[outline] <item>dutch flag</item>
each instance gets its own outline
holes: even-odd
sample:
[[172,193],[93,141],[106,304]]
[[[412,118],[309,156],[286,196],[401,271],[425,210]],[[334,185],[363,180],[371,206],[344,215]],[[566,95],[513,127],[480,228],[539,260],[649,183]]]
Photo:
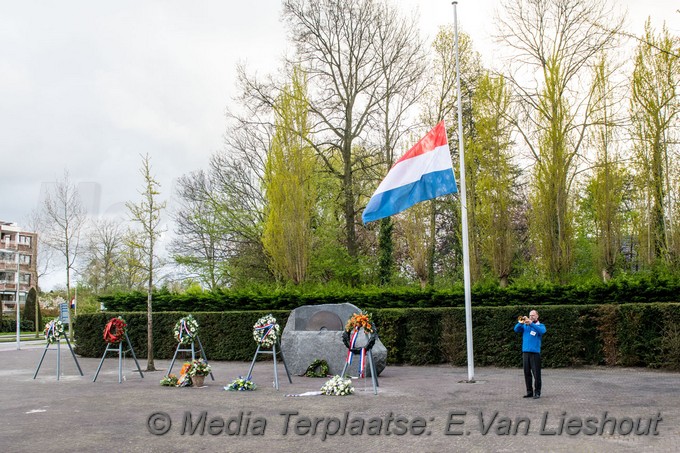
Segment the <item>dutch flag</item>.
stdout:
[[457,192],[457,188],[450,155],[444,121],[442,121],[398,160],[390,170],[369,201],[363,213],[362,218],[363,224],[396,214],[420,202],[440,196]]

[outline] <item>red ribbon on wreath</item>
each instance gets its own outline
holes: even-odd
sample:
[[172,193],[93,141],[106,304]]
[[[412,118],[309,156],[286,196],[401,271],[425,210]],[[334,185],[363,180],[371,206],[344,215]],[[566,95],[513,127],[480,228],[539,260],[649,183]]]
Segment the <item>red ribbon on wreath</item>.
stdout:
[[[354,354],[353,350],[355,350],[357,338],[359,333],[359,328],[355,327],[351,335],[351,338],[349,343],[348,352],[346,363],[349,365],[351,365]],[[366,355],[366,347],[361,347],[360,354],[359,373],[359,377],[364,379],[365,375],[365,367],[366,363],[365,359]]]
[[112,318],[106,325],[103,333],[103,337],[105,342],[113,344],[120,342],[124,336],[127,325],[123,319],[118,317],[119,318]]

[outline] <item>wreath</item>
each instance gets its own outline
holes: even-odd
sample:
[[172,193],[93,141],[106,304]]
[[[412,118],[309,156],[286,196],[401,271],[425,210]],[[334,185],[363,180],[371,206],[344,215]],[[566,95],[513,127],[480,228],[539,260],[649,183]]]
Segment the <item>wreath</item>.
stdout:
[[317,359],[312,362],[309,366],[303,376],[310,377],[326,377],[329,373],[329,368],[328,364],[325,360]]
[[193,342],[194,338],[198,333],[198,323],[192,315],[188,315],[188,316],[181,318],[176,324],[174,328],[174,333],[175,337],[180,344],[189,344]]
[[[374,345],[377,339],[377,330],[371,318],[371,315],[367,313],[363,314],[364,313],[356,314],[356,313],[351,316],[346,325],[342,336],[343,342],[348,349],[354,354],[360,354],[363,348],[366,351],[370,351]],[[353,335],[361,329],[363,329],[364,333],[368,334],[368,340],[364,346],[357,347],[352,345]]]
[[270,313],[257,321],[253,327],[253,339],[259,344],[264,347],[272,347],[278,340],[280,331],[280,327],[277,323],[275,318]]
[[126,331],[127,325],[123,318],[119,316],[115,318],[111,318],[104,328],[103,337],[106,343],[114,344],[118,343],[122,340],[124,336]]
[[58,319],[54,319],[56,320],[49,321],[45,326],[44,332],[45,338],[49,344],[55,343],[60,339],[65,336],[63,323]]

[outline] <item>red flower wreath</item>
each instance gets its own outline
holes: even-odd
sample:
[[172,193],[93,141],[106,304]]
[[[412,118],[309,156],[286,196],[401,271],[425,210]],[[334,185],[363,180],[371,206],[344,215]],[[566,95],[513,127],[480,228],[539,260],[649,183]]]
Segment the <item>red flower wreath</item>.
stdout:
[[117,317],[110,320],[105,327],[103,335],[105,342],[113,344],[120,342],[124,336],[127,325],[121,317]]

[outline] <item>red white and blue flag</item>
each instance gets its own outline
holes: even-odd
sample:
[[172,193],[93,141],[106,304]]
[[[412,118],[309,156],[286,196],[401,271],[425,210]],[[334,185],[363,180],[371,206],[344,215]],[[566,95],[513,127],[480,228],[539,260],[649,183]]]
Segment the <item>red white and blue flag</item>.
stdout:
[[396,214],[420,202],[440,196],[457,192],[457,188],[449,149],[444,121],[442,121],[398,160],[390,170],[368,203],[362,215],[363,224]]

